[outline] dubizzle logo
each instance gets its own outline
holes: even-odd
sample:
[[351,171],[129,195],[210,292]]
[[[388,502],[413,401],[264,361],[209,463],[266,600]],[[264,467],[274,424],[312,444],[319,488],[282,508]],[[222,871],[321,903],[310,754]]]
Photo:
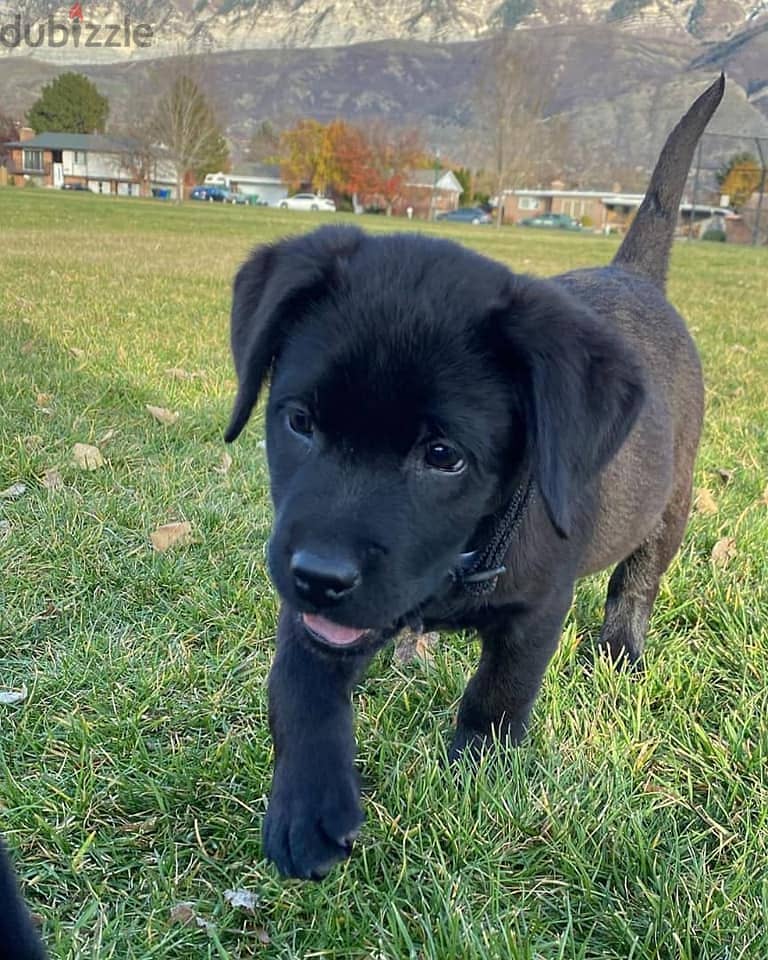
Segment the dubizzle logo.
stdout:
[[62,48],[66,46],[93,48],[145,48],[151,45],[154,32],[151,25],[144,23],[134,24],[127,15],[122,23],[100,24],[85,21],[81,2],[77,0],[69,6],[68,21],[57,20],[50,14],[45,20],[33,21],[23,20],[21,14],[15,14],[10,20],[0,17],[0,47],[11,49],[22,47],[37,48]]

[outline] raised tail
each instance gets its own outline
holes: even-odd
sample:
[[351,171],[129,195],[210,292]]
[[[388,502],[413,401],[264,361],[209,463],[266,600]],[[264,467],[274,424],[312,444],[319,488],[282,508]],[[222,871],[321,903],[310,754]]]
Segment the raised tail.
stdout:
[[670,252],[678,217],[679,208],[695,149],[703,132],[722,99],[725,87],[725,77],[722,73],[718,80],[699,96],[668,137],[654,169],[646,194],[628,231],[613,261],[617,265],[645,275],[664,290]]

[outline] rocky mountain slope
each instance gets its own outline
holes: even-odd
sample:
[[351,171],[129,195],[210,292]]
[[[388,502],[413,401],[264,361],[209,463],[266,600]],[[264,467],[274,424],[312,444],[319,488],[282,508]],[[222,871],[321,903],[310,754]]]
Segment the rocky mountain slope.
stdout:
[[[152,27],[152,41],[150,45],[89,46],[74,50],[72,42],[53,48],[44,42],[38,48],[22,41],[14,49],[0,40],[0,56],[32,56],[47,59],[100,62],[168,54],[182,50],[225,50],[324,47],[388,40],[402,40],[446,43],[479,39],[503,25],[520,29],[547,26],[615,23],[633,32],[686,36],[705,41],[723,41],[768,14],[768,0],[80,0],[85,21],[100,25],[124,23],[125,18]],[[3,0],[0,10],[0,27],[19,14],[22,25],[31,27],[33,44],[37,28],[50,16],[61,23],[68,23],[70,2],[59,3],[55,0]]]

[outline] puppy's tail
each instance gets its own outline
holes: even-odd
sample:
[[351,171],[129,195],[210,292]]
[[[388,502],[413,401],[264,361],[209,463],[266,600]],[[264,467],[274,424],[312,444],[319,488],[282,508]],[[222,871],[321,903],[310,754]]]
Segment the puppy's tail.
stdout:
[[700,95],[670,134],[662,150],[654,170],[645,196],[613,262],[619,266],[647,276],[663,291],[665,285],[669,258],[681,200],[696,146],[703,132],[722,99],[725,87],[725,77],[722,73],[717,81]]

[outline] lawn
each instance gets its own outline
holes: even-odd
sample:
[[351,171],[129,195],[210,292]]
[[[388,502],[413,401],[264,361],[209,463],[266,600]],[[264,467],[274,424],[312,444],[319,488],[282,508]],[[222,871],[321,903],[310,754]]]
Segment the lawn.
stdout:
[[[229,467],[222,438],[234,389],[227,339],[229,288],[236,265],[256,242],[313,226],[320,218],[267,210],[197,206],[0,189],[0,410],[0,490],[25,485],[0,498],[0,691],[27,689],[23,702],[0,706],[0,829],[16,854],[24,887],[54,958],[348,958],[352,960],[437,960],[590,958],[716,960],[768,957],[768,431],[768,250],[680,243],[674,253],[669,296],[689,320],[704,357],[708,388],[708,420],[695,482],[701,493],[681,552],[663,583],[649,634],[644,673],[620,674],[591,657],[607,577],[588,579],[581,586],[537,707],[529,741],[505,761],[454,777],[442,765],[459,694],[478,654],[472,638],[444,635],[431,660],[400,663],[384,652],[355,698],[367,821],[353,857],[320,885],[281,881],[261,857],[260,830],[271,774],[264,694],[278,607],[263,564],[270,516],[264,451],[258,422],[232,447]],[[607,261],[616,247],[613,239],[445,225],[433,227],[521,270],[544,274]],[[192,541],[158,553],[149,538],[160,524],[190,522]],[[74,443],[98,446],[105,464],[91,472],[73,463]],[[231,906],[223,894],[234,888],[258,895],[253,911]],[[170,921],[183,902],[209,927]],[[157,421],[146,404],[179,413],[172,425]],[[386,229],[386,219],[370,217],[366,228]]]

